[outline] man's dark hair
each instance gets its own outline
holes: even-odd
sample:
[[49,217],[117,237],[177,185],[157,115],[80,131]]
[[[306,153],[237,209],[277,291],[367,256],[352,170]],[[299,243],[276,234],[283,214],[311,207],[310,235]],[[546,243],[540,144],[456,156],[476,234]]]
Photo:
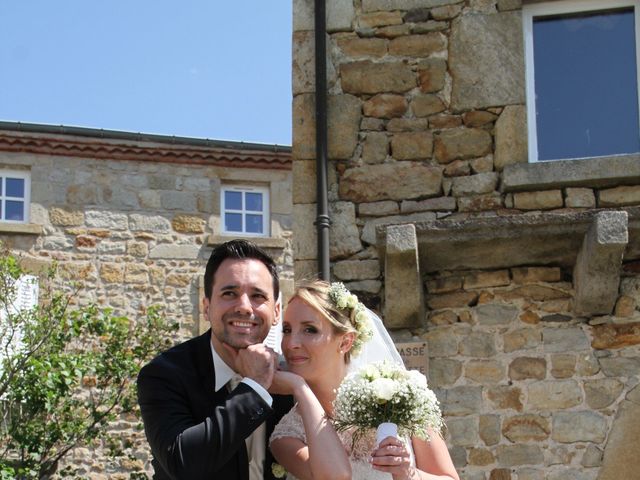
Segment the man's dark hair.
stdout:
[[204,281],[205,295],[207,299],[211,299],[214,276],[221,263],[227,259],[254,259],[260,261],[265,265],[272,277],[274,294],[274,299],[277,300],[279,293],[279,281],[276,264],[272,258],[263,250],[252,242],[240,239],[236,239],[224,243],[214,248],[209,259],[205,270]]

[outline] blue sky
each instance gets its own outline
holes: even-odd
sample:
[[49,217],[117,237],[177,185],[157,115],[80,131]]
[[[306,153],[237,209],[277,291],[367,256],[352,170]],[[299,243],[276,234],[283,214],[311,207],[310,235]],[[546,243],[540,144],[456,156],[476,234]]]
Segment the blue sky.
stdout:
[[0,120],[99,128],[159,134],[287,145],[291,145],[291,0],[180,0],[2,0],[0,8]]

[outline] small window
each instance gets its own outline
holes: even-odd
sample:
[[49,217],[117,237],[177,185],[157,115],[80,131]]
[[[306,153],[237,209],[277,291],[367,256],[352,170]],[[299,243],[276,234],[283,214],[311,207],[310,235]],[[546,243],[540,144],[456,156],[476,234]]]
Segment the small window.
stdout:
[[229,234],[251,236],[269,236],[269,206],[268,189],[263,187],[228,186],[222,188],[222,212],[223,234]]
[[0,170],[0,221],[4,222],[21,223],[28,223],[29,219],[30,195],[30,176],[28,172]]
[[564,0],[523,6],[526,59],[526,74],[529,141],[529,157],[531,162],[621,155],[640,152],[639,102],[638,91],[638,25],[640,0]]

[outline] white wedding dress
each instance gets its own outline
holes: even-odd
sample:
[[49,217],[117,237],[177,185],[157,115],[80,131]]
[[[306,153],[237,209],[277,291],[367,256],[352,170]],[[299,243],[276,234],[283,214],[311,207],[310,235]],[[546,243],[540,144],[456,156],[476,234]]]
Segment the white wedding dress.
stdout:
[[[352,436],[350,431],[339,432],[338,435],[343,445],[349,456],[352,472],[352,480],[392,480],[391,474],[379,471],[372,468],[369,462],[369,458],[375,447],[375,431],[371,430],[360,437],[352,450]],[[270,442],[278,438],[287,437],[291,437],[299,439],[306,444],[306,435],[301,416],[297,413],[295,405],[280,421],[276,426],[270,438]],[[289,480],[298,480],[294,476],[288,473],[286,479]],[[410,447],[412,464],[415,464],[412,451]],[[325,461],[332,461],[328,457]]]

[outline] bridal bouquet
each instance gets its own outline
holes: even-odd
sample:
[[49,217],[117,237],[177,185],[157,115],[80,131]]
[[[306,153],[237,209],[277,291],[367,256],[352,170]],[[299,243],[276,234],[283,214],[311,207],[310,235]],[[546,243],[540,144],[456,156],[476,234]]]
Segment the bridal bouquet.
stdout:
[[[438,431],[442,428],[443,422],[438,401],[434,393],[428,388],[425,376],[416,371],[410,371],[399,365],[382,362],[365,365],[359,370],[348,375],[340,385],[334,404],[334,426],[338,432],[354,427],[354,440],[364,433],[365,429],[378,429],[378,444],[386,435],[415,436],[426,440],[430,439],[426,430],[430,428]],[[386,433],[380,432],[380,427],[385,428],[390,423],[395,425],[397,432]]]

